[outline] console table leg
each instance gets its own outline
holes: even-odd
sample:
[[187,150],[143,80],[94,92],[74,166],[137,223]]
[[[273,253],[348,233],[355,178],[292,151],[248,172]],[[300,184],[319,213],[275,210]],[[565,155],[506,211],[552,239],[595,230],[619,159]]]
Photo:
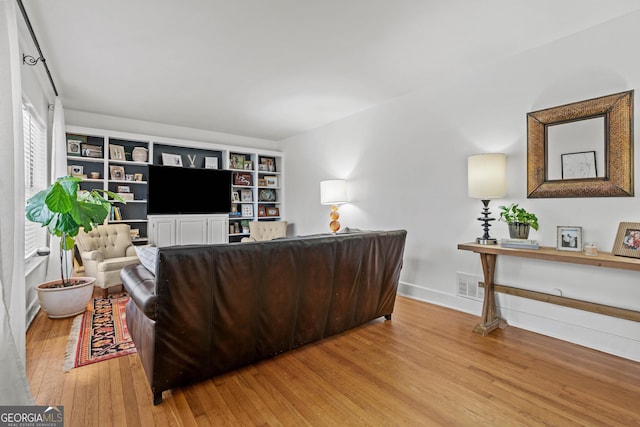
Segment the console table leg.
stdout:
[[484,297],[481,321],[474,327],[473,331],[483,336],[485,336],[497,328],[505,328],[507,325],[506,321],[497,316],[497,312],[495,300],[494,285],[494,277],[497,255],[494,254],[480,253],[481,260],[484,278]]

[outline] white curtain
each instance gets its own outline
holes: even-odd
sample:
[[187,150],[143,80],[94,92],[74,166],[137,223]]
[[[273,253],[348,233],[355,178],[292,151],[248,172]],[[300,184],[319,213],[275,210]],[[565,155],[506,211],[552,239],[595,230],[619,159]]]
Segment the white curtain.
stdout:
[[64,111],[61,99],[58,95],[55,100],[52,130],[52,157],[51,178],[51,182],[54,182],[57,178],[67,174],[66,149],[66,139],[65,124]]
[[0,186],[0,270],[0,405],[33,403],[26,376],[25,361],[25,340],[26,334],[24,253],[24,150],[22,138],[20,55],[18,40],[16,2],[12,0],[0,0],[0,99]]

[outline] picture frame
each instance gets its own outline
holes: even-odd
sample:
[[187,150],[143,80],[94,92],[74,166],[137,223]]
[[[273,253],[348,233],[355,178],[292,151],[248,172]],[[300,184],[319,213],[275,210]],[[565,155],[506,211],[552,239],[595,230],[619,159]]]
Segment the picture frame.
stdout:
[[103,156],[103,150],[102,146],[95,145],[89,144],[81,144],[81,152],[82,156],[86,157],[95,158],[102,158]]
[[264,178],[258,178],[258,186],[261,187],[265,187],[267,186],[266,181]]
[[233,193],[232,191],[232,202],[240,202],[240,198],[239,193],[238,191],[234,191]]
[[253,217],[253,205],[251,204],[244,204],[246,205],[242,205],[242,217]]
[[275,158],[273,157],[269,157],[261,156],[259,159],[260,164],[265,165],[265,167],[264,171],[272,172],[276,172]]
[[258,217],[266,217],[266,207],[262,205],[259,205],[258,208]]
[[216,157],[205,157],[205,168],[208,169],[218,169],[218,158]]
[[162,153],[162,161],[163,165],[181,167],[183,166],[182,159],[181,155],[168,153]]
[[119,185],[115,188],[117,188],[117,193],[129,193],[131,192],[130,187],[131,186],[125,185]]
[[82,149],[81,151],[82,144],[86,144],[87,140],[87,136],[77,135],[67,135],[67,154],[69,155],[82,156]]
[[578,152],[561,154],[561,162],[562,170],[561,175],[562,179],[578,179],[597,178],[596,151],[586,151],[582,152]]
[[268,172],[268,165],[266,164],[261,163],[259,164],[258,165],[258,171],[264,172]]
[[110,158],[111,160],[124,161],[126,160],[126,156],[124,146],[116,145],[109,145],[109,150]]
[[556,249],[560,250],[569,251],[582,252],[582,227],[578,226],[557,226],[557,242]]
[[269,187],[277,187],[278,185],[278,177],[276,176],[264,176],[266,186]]
[[279,216],[279,208],[277,207],[266,207],[266,216],[271,217],[275,217]]
[[244,165],[244,169],[247,170],[253,170],[253,162],[250,160],[245,160]]
[[143,180],[143,174],[141,173],[135,173],[134,176],[134,181],[138,182],[142,182]]
[[84,167],[80,165],[70,165],[70,174],[73,176],[82,176],[84,172]]
[[124,180],[125,175],[124,168],[121,166],[117,166],[111,165],[110,168],[110,174],[111,180]]
[[636,258],[640,258],[640,223],[636,222],[620,222],[612,251],[614,255]]
[[248,189],[244,189],[240,191],[240,197],[242,202],[252,202],[253,200],[252,194],[252,190]]
[[245,169],[245,166],[244,166],[246,158],[245,155],[241,154],[230,154],[230,169],[243,170]]
[[235,173],[234,174],[234,185],[241,186],[249,186],[253,185],[252,173],[247,173],[237,172]]

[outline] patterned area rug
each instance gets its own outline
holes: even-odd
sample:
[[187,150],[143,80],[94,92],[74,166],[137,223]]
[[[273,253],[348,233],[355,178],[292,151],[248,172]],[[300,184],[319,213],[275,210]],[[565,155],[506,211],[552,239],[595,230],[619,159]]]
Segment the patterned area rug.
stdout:
[[64,372],[74,368],[134,353],[136,349],[127,329],[125,317],[125,306],[129,299],[127,294],[119,294],[103,298],[95,298],[89,303],[87,311],[77,316],[73,322],[65,356]]

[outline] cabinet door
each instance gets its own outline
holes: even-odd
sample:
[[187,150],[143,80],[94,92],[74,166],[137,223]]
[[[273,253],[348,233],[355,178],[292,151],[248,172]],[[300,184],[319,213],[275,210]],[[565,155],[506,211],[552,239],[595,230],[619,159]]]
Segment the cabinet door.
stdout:
[[213,217],[209,217],[208,222],[208,243],[213,244],[228,243],[228,229],[229,231],[228,218],[224,215],[220,215]]
[[176,222],[175,218],[149,218],[150,234],[150,243],[158,247],[172,246],[176,244]]
[[206,244],[208,235],[207,230],[207,219],[203,216],[198,218],[179,218],[176,220],[177,232],[177,245],[202,244]]

